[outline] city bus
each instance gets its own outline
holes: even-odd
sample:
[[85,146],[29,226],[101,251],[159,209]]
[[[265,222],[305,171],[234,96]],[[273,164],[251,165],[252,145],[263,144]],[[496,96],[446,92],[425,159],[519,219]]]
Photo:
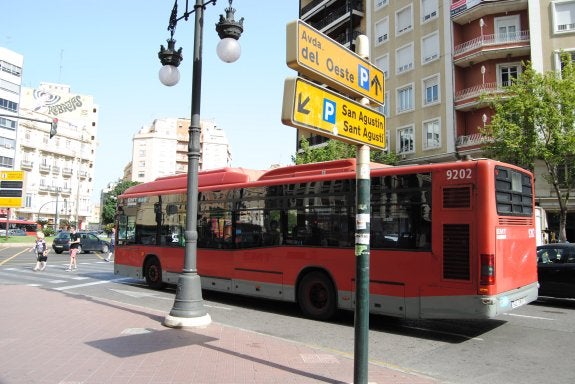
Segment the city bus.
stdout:
[[[410,319],[489,319],[536,300],[538,295],[533,174],[519,167],[488,159],[477,159],[436,164],[395,166],[371,163],[371,188],[369,298],[370,313]],[[203,289],[297,303],[305,316],[322,320],[331,318],[337,310],[353,310],[355,293],[356,159],[346,159],[310,164],[286,166],[265,171],[230,168],[202,171],[198,174],[197,267]],[[144,279],[152,289],[176,283],[184,264],[187,175],[173,175],[130,187],[117,199],[117,238],[114,270],[116,275]]]
[[33,221],[24,220],[16,219],[12,219],[0,218],[0,234],[5,235],[6,231],[7,222],[9,223],[8,226],[9,230],[15,229],[19,229],[25,231],[27,235],[36,236],[36,232],[37,232],[39,228],[39,224]]

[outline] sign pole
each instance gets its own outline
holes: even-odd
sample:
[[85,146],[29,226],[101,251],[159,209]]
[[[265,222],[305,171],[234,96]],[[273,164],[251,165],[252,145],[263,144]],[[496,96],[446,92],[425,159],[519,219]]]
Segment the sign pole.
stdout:
[[[366,145],[357,146],[356,177],[356,221],[355,244],[356,268],[356,291],[354,325],[354,384],[368,384],[368,366],[369,302],[370,239],[370,149],[368,145]],[[369,55],[369,44],[367,36],[361,35],[356,38],[356,50],[359,55],[367,59]],[[363,98],[360,103],[369,104],[368,98]]]

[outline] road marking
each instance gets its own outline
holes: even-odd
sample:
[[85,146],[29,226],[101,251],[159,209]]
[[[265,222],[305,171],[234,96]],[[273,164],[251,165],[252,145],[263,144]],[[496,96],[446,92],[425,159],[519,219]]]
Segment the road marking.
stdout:
[[20,252],[2,261],[0,261],[0,266],[1,266],[7,262],[15,258],[25,252],[28,252],[29,250],[29,248],[26,248]]
[[136,298],[153,297],[157,296],[157,293],[139,292],[125,290],[111,289],[109,290],[132,297]]
[[557,319],[543,317],[533,316],[523,315],[508,313],[504,314],[508,316],[513,316],[517,317],[534,319],[541,320],[546,320],[553,321]]
[[97,281],[88,283],[62,287],[54,288],[54,290],[60,291],[70,289],[78,288],[95,285],[110,283],[118,282],[126,280],[130,280],[132,278],[121,278],[119,279],[108,280],[102,281]]

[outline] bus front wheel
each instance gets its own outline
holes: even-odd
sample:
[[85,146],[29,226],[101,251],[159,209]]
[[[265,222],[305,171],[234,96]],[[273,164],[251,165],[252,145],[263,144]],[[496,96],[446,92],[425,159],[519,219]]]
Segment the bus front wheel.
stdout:
[[159,261],[156,257],[151,258],[145,263],[144,272],[145,279],[148,286],[153,289],[160,289],[163,287],[161,266]]
[[305,275],[300,282],[298,289],[298,304],[304,315],[311,318],[319,320],[326,320],[332,317],[335,313],[337,307],[336,302],[336,294],[334,286],[330,278],[323,272],[315,271]]

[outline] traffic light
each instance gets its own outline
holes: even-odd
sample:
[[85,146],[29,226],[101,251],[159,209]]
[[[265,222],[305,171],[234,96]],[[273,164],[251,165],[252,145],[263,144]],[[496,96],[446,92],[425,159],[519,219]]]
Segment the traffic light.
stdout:
[[58,118],[53,118],[51,125],[50,132],[50,138],[51,138],[57,134],[57,130]]

